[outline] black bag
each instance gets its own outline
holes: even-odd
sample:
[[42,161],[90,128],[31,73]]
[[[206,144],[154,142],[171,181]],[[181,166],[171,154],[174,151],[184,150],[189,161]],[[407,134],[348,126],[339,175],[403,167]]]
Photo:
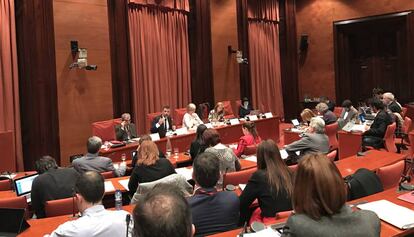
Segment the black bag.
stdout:
[[377,175],[373,172],[364,168],[362,168],[357,170],[354,174],[345,177],[345,181],[348,185],[348,201],[360,198],[377,193],[383,191],[383,187],[381,182]]

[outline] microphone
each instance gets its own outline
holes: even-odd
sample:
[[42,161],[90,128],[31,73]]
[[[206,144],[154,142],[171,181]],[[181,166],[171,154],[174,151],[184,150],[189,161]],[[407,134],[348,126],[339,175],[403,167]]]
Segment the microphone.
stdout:
[[126,237],[130,236],[128,235],[129,229],[129,224],[131,220],[131,216],[132,215],[128,214],[126,216]]
[[243,228],[239,235],[239,237],[243,237],[244,233],[247,233],[247,225],[248,221],[245,221]]

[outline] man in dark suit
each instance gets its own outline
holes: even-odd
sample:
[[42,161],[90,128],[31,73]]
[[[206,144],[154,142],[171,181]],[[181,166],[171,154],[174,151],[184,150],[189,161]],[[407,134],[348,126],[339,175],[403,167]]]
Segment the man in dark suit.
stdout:
[[388,110],[392,112],[401,113],[402,109],[402,107],[396,100],[393,94],[389,92],[387,92],[383,94],[383,98],[382,100]]
[[36,170],[40,175],[34,179],[32,186],[31,198],[32,202],[32,207],[38,219],[46,217],[45,210],[45,204],[47,201],[66,198],[74,196],[74,189],[76,182],[80,175],[77,171],[72,168],[58,168],[55,159],[49,156],[44,156],[35,162],[35,167],[36,165]]
[[137,137],[136,126],[132,123],[131,122],[131,115],[128,113],[124,113],[121,117],[121,124],[115,126],[116,139],[119,141],[126,141]]
[[171,130],[175,130],[175,126],[172,124],[172,120],[170,116],[170,108],[168,105],[164,105],[163,108],[161,115],[158,116],[154,118],[151,124],[151,133],[159,133],[160,137],[165,137],[167,131]]

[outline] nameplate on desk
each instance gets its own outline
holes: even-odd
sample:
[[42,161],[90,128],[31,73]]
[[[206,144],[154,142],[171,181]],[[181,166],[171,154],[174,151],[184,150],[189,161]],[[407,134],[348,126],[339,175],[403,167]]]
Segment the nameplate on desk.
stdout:
[[120,180],[117,182],[125,188],[125,189],[129,191],[128,182],[129,184],[129,179],[122,179],[124,180]]
[[235,125],[240,124],[240,123],[239,119],[235,118],[234,119],[230,119],[230,123],[231,125]]
[[258,120],[258,119],[257,115],[248,115],[248,117],[250,121],[254,121]]
[[160,137],[158,133],[153,133],[151,134],[150,135],[150,136],[152,140],[152,141],[156,141],[160,140]]
[[272,118],[273,116],[272,112],[269,112],[264,114],[266,118]]

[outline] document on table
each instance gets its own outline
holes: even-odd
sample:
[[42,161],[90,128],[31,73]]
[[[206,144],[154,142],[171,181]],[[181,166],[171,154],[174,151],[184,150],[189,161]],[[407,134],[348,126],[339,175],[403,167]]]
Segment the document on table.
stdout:
[[105,192],[111,192],[115,191],[115,187],[113,186],[112,181],[105,181],[104,186],[105,184]]
[[124,180],[120,180],[118,181],[120,185],[122,185],[125,189],[129,191],[128,185],[129,181],[129,179],[122,179]]
[[[280,149],[280,154],[282,159],[287,159],[289,155],[288,154],[286,150],[284,149]],[[300,151],[296,151],[295,154],[299,156],[300,155]]]
[[0,177],[4,178],[3,177],[5,178],[12,179],[14,179],[17,175],[16,174],[12,174],[8,175],[9,174],[3,174],[5,175],[0,175]]
[[254,155],[250,155],[252,156],[248,156],[248,157],[244,159],[247,160],[254,162],[257,162],[257,157]]
[[386,200],[380,200],[378,201],[371,202],[364,204],[358,205],[357,207],[363,210],[369,210],[375,212],[381,220],[382,220],[401,229],[408,229],[414,227],[414,211],[405,207],[396,204]]
[[243,236],[256,237],[279,237],[282,235],[271,228],[269,227],[265,229],[254,233],[244,233]]
[[175,169],[176,173],[179,174],[183,175],[187,180],[191,180],[192,178],[193,169],[192,168],[188,168],[184,167],[185,168],[179,168]]

